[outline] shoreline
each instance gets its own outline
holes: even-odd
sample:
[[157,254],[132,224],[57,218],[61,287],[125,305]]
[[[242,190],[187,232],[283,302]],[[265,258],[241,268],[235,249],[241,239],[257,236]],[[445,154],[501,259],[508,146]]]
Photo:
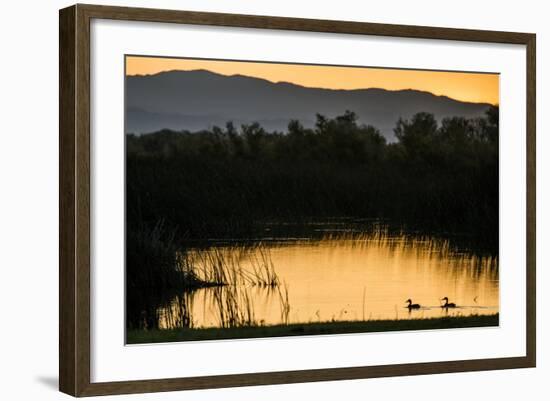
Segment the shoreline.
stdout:
[[138,344],[189,341],[236,339],[254,338],[320,335],[335,334],[370,333],[376,332],[424,330],[485,327],[499,326],[499,313],[491,315],[480,315],[419,319],[387,320],[347,321],[298,323],[264,326],[252,326],[228,328],[196,328],[141,330],[128,330],[126,336],[126,344]]

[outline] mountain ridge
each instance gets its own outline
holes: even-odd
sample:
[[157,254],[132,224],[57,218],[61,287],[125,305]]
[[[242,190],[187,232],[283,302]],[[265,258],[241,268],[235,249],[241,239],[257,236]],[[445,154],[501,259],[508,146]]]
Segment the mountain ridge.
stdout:
[[306,127],[313,127],[317,113],[332,117],[342,114],[348,109],[358,115],[359,122],[377,127],[387,139],[393,140],[393,128],[399,118],[409,118],[417,112],[422,111],[433,113],[438,120],[450,116],[479,117],[492,105],[488,103],[465,102],[448,97],[414,89],[389,90],[381,88],[348,89],[312,88],[289,82],[274,82],[264,79],[238,74],[227,76],[203,69],[187,71],[174,70],[145,75],[130,75],[126,77],[126,132],[141,133],[151,132],[165,128],[177,130],[197,131],[210,128],[214,125],[223,126],[228,120],[237,125],[258,122],[269,131],[285,131],[290,119],[297,119]]

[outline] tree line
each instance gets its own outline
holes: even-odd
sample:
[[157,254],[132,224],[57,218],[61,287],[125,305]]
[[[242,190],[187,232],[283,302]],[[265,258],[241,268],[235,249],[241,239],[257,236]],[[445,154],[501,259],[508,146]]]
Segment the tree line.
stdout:
[[144,226],[153,227],[162,220],[176,227],[181,238],[246,237],[265,221],[285,222],[338,217],[387,219],[397,224],[415,228],[473,235],[491,246],[498,246],[498,135],[499,107],[490,107],[484,117],[470,119],[461,117],[446,118],[438,123],[432,114],[421,112],[408,119],[398,119],[394,130],[395,141],[388,142],[376,127],[358,123],[357,115],[349,110],[333,119],[317,114],[314,128],[305,128],[297,119],[289,122],[287,132],[268,132],[257,123],[236,127],[229,121],[225,127],[216,127],[198,132],[163,130],[150,134],[138,135],[128,134],[126,140],[127,227],[130,231]]

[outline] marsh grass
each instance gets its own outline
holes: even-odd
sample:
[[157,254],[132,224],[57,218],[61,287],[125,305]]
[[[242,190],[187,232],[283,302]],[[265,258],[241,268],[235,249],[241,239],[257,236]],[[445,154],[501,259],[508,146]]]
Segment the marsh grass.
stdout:
[[[172,289],[196,289],[205,287],[244,284],[265,287],[277,287],[280,283],[271,258],[269,249],[262,244],[257,244],[252,247],[242,246],[234,246],[227,248],[214,247],[209,249],[193,250],[183,249],[175,242],[176,230],[167,228],[162,219],[150,230],[144,224],[137,229],[127,231],[127,285],[129,289],[136,288],[155,288],[160,291]],[[249,268],[245,270],[242,265],[246,261]]]
[[[237,285],[228,285],[223,287],[214,288],[211,290],[213,307],[216,312],[218,323],[218,327],[223,328],[254,327],[264,326],[264,321],[256,319],[253,301],[254,297],[251,291],[255,286]],[[288,325],[289,321],[290,305],[287,285],[284,283],[275,287],[260,287],[259,290],[271,292],[275,291],[278,297],[281,314],[281,322]]]
[[[219,327],[224,328],[247,327],[255,327],[263,324],[262,321],[258,321],[255,315],[253,301],[254,297],[251,293],[251,288],[258,287],[263,291],[278,291],[281,308],[281,314],[283,321],[288,322],[288,316],[290,308],[288,297],[288,292],[286,284],[281,286],[268,250],[262,244],[258,244],[252,248],[246,247],[234,247],[230,249],[221,250],[217,248],[201,253],[205,262],[214,263],[218,266],[217,270],[227,272],[227,286],[212,289],[214,307],[217,313]],[[243,267],[243,261],[247,262],[248,270]],[[213,268],[205,268],[208,272]]]
[[202,280],[208,282],[219,283],[225,285],[244,285],[274,288],[278,286],[280,281],[271,258],[270,249],[260,242],[252,246],[248,245],[235,245],[188,251],[186,264],[192,267],[194,273]]
[[[248,288],[255,287],[266,289],[274,289],[279,287],[279,280],[268,248],[259,243],[252,247],[239,245],[226,248],[215,247],[197,250],[182,249],[175,241],[176,231],[167,229],[163,221],[159,221],[150,231],[144,225],[137,230],[128,230],[127,263],[127,323],[129,328],[155,329],[162,327],[185,327],[189,328],[193,326],[192,306],[192,293],[199,288],[212,287],[214,305],[218,312],[220,327],[230,327],[253,326],[258,324],[255,318],[252,297]],[[288,293],[285,300],[288,304]]]
[[250,284],[262,287],[268,287],[272,288],[279,287],[280,281],[275,269],[269,249],[261,243],[254,249],[258,251],[252,253],[251,263],[252,271],[249,277]]

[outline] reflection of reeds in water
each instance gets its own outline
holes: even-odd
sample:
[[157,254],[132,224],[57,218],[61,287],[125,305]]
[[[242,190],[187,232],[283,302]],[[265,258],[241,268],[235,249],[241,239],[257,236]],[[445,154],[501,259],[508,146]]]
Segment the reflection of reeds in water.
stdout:
[[192,312],[193,304],[193,293],[185,292],[175,296],[165,308],[159,309],[158,314],[158,320],[162,322],[164,327],[180,327],[193,328],[193,322]]
[[224,328],[236,327],[253,326],[257,325],[254,314],[254,310],[249,292],[246,287],[234,286],[228,286],[221,288],[217,288],[213,290],[214,303],[218,313],[219,327]]
[[289,324],[290,305],[289,301],[288,290],[286,283],[284,283],[281,290],[281,286],[277,288],[279,297],[281,312],[281,322],[284,324]]
[[[217,314],[219,327],[222,328],[249,327],[262,325],[264,321],[257,321],[254,311],[253,297],[250,291],[252,287],[235,285],[231,285],[212,289],[212,301]],[[281,321],[284,325],[289,323],[290,306],[287,285],[285,284],[276,286],[281,312]],[[276,287],[262,287],[266,291],[271,291]]]

